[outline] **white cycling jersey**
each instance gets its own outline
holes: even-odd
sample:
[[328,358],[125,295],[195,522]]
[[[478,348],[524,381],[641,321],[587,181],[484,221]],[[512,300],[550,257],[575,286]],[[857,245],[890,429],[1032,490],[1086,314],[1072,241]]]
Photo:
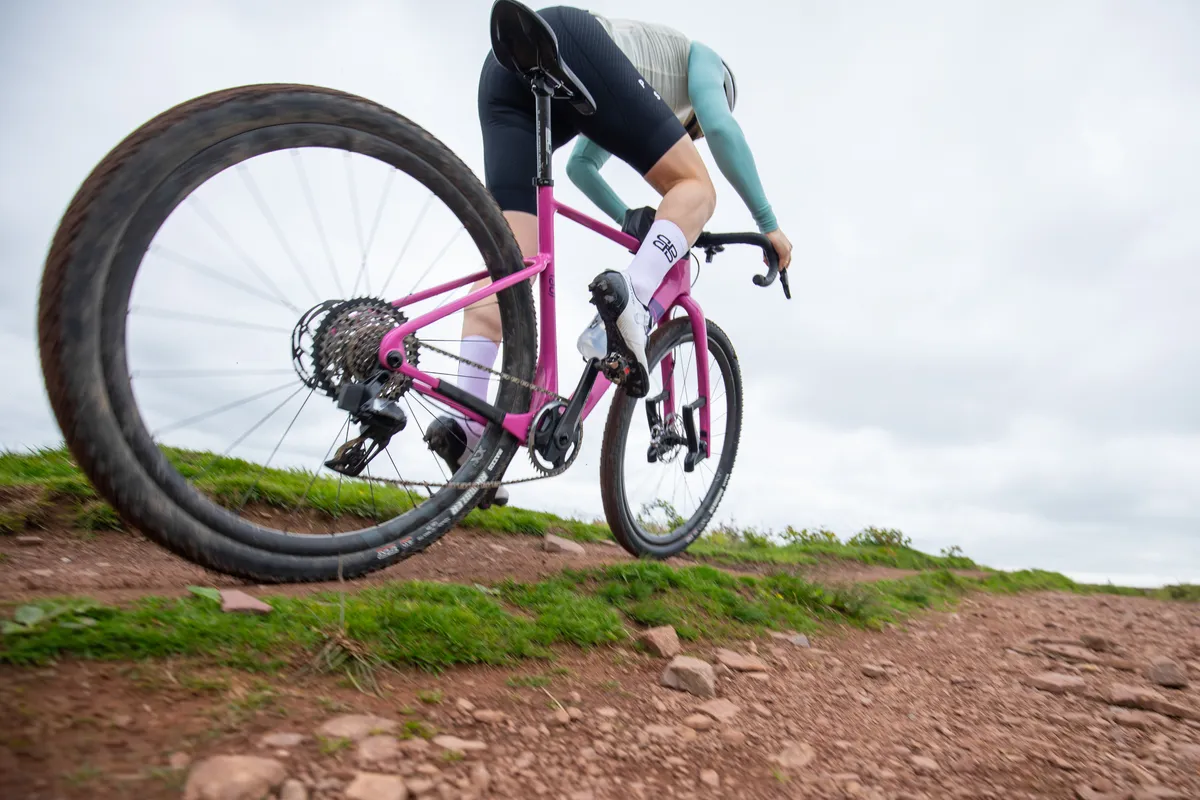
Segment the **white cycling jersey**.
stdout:
[[[665,25],[625,19],[610,19],[594,12],[590,12],[600,23],[616,44],[682,123],[686,124],[693,112],[688,87],[688,68],[691,39],[680,31]],[[732,107],[735,99],[733,78],[727,66],[725,70],[725,91]]]

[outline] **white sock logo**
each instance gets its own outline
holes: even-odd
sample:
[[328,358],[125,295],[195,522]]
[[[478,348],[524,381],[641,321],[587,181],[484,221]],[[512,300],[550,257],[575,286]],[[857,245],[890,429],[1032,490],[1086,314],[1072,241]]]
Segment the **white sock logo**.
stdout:
[[657,234],[652,244],[658,249],[673,263],[678,257],[676,248],[668,236],[661,234]]

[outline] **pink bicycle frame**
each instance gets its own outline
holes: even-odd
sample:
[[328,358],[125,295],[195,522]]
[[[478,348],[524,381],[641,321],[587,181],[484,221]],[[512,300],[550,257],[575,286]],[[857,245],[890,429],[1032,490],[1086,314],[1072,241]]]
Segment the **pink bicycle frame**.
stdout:
[[[403,342],[406,337],[427,325],[517,283],[539,275],[539,308],[541,315],[538,358],[534,384],[558,395],[557,349],[555,299],[554,219],[559,214],[635,252],[638,245],[638,239],[554,200],[552,184],[537,187],[538,254],[524,260],[525,267],[461,298],[409,320],[383,337],[379,352],[380,363],[393,369],[412,379],[413,389],[482,424],[489,422],[484,416],[447,396],[441,389],[442,380],[425,373],[405,360]],[[705,354],[696,359],[698,396],[705,401],[699,405],[699,453],[707,457],[710,425],[709,376],[706,322],[700,307],[690,295],[691,272],[689,255],[685,254],[671,269],[651,301],[650,310],[654,324],[658,324],[674,306],[680,306],[689,317],[698,354]],[[503,416],[503,427],[523,445],[527,443],[533,418],[549,398],[541,392],[531,392],[530,407],[523,413],[508,413]],[[454,290],[489,276],[485,270],[395,300],[391,304],[399,308]],[[675,413],[673,357],[669,353],[661,363],[664,391],[664,417]],[[581,419],[586,419],[612,384],[601,374],[597,376],[581,413]]]

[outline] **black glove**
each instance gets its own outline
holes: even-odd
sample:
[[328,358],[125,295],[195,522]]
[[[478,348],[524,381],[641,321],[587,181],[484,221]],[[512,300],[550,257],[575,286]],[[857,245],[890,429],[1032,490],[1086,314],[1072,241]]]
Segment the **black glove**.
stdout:
[[656,209],[648,206],[627,210],[622,225],[622,231],[626,234],[632,236],[637,239],[639,243],[643,241],[655,219]]

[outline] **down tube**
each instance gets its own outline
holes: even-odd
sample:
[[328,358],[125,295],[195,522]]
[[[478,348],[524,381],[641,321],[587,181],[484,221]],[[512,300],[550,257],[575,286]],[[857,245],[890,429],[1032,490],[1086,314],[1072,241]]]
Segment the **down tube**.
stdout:
[[695,347],[697,354],[697,371],[698,393],[705,401],[700,410],[700,425],[699,438],[703,442],[705,459],[711,454],[710,435],[710,413],[711,407],[709,375],[709,356],[707,348],[707,324],[700,307],[688,294],[678,298],[677,302],[687,313],[693,333]]

